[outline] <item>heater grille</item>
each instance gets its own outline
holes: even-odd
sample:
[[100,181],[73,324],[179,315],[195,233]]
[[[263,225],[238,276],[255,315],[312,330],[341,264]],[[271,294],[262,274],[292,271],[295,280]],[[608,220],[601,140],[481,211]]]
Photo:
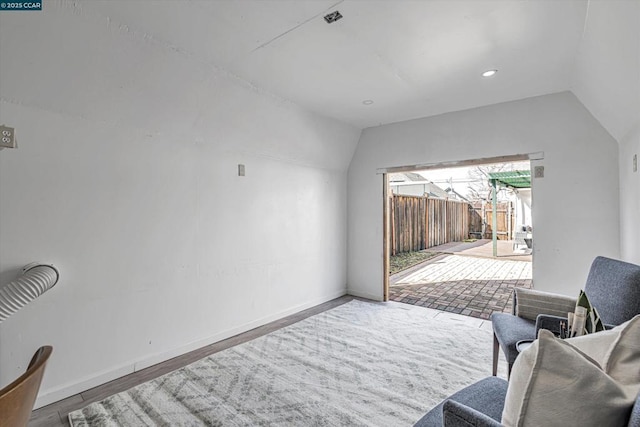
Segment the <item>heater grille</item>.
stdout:
[[324,20],[329,24],[334,22],[342,18],[343,17],[338,10],[328,14],[324,16]]

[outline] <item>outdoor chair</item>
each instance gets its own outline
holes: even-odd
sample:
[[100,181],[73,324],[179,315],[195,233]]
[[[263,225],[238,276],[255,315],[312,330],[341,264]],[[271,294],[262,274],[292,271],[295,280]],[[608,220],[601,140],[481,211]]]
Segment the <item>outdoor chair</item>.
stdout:
[[[513,314],[503,313],[493,313],[491,318],[494,335],[493,360],[493,375],[496,376],[499,351],[501,347],[508,363],[508,373],[510,373],[518,352],[516,345],[519,341],[536,339],[539,329],[548,329],[557,334],[560,321],[567,318],[567,313],[574,311],[577,298],[539,291],[517,288],[513,296]],[[593,306],[597,309],[601,319],[607,328],[623,323],[640,313],[640,266],[621,261],[598,256],[593,262],[584,289]]]
[[514,234],[513,249],[514,251],[520,247],[521,246],[526,246],[525,238],[527,237],[527,232],[525,231],[516,231]]

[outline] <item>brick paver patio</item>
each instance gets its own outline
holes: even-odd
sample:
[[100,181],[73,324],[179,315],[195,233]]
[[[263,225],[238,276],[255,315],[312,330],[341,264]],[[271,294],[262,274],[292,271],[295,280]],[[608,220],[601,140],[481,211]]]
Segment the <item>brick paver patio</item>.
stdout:
[[399,273],[390,278],[390,300],[415,305],[451,312],[487,320],[493,312],[510,312],[512,308],[512,292],[515,287],[532,288],[532,273],[531,262],[510,259],[488,258],[464,255],[448,254],[433,258],[417,266]]

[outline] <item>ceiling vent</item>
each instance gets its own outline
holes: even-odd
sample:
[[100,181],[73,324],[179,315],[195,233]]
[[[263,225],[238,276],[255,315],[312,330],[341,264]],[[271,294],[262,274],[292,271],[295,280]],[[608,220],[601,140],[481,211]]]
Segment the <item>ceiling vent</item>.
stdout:
[[342,18],[343,17],[340,13],[339,11],[335,11],[324,16],[324,20],[329,24],[334,22]]

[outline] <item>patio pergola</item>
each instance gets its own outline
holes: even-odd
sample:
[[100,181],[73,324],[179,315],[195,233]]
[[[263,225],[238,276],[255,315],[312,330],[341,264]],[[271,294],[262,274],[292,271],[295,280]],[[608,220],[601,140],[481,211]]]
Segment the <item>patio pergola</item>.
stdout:
[[489,179],[492,189],[492,229],[493,251],[493,256],[497,258],[497,192],[498,186],[502,187],[518,189],[527,188],[531,188],[531,175],[530,170],[516,170],[514,171],[493,172],[489,173]]

